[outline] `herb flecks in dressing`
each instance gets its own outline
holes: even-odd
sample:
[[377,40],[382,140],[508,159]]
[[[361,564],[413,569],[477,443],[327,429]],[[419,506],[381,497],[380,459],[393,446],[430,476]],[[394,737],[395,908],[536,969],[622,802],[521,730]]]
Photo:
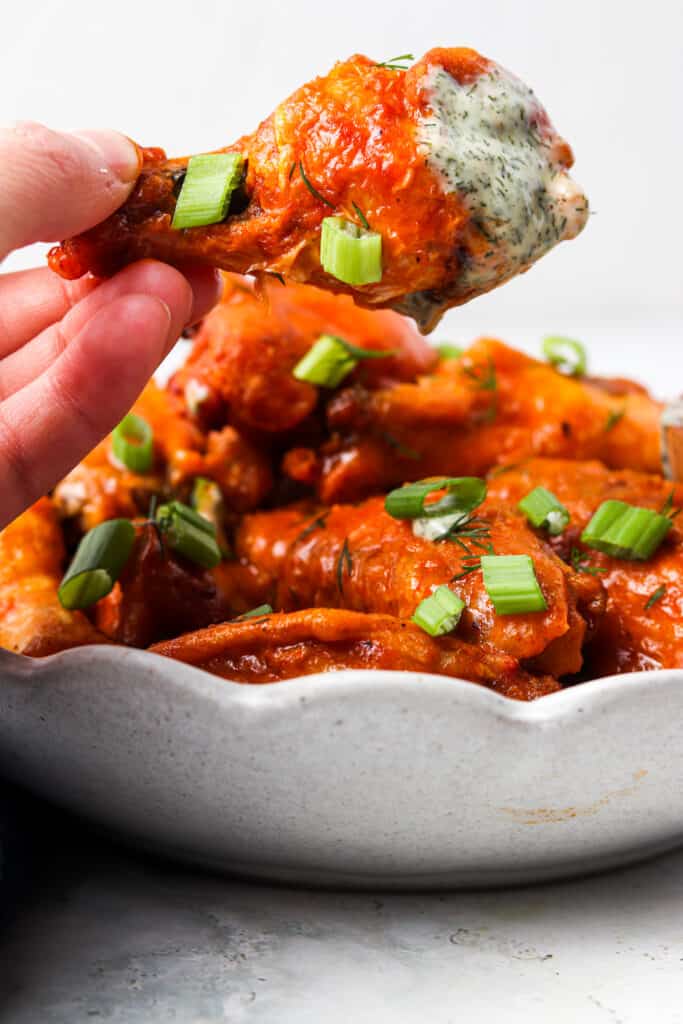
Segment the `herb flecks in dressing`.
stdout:
[[481,242],[466,260],[457,291],[464,296],[485,291],[529,267],[558,242],[575,237],[585,225],[588,215],[588,202],[584,193],[569,177],[562,161],[568,150],[554,132],[531,89],[497,65],[471,83],[460,84],[441,66],[430,67],[424,84],[430,108],[420,120],[417,133],[418,143],[446,192],[456,192],[462,197]]

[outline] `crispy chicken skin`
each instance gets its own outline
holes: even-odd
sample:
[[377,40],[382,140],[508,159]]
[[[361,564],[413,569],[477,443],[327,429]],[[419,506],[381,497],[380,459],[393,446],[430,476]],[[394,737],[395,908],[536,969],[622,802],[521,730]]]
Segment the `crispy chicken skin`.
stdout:
[[285,457],[284,470],[297,478],[303,461],[308,479],[315,479],[322,502],[357,500],[379,490],[387,490],[401,482],[437,475],[483,475],[495,466],[515,463],[533,455],[564,457],[578,460],[597,458],[616,468],[626,466],[648,472],[660,472],[660,418],[663,406],[629,382],[592,382],[563,375],[550,366],[492,339],[481,339],[468,348],[462,359],[442,359],[435,372],[414,382],[370,391],[357,386],[338,390],[328,402],[326,413],[330,440],[318,451],[305,453],[300,447]]
[[298,506],[245,516],[236,538],[237,557],[255,567],[271,581],[261,596],[275,607],[287,611],[314,606],[333,607],[410,618],[421,600],[439,585],[449,585],[467,605],[457,630],[459,636],[472,643],[483,641],[531,666],[536,671],[560,676],[580,670],[582,663],[581,650],[589,627],[600,614],[600,583],[576,574],[527,528],[522,517],[488,502],[477,511],[490,528],[490,540],[498,554],[530,553],[548,605],[547,612],[502,616],[495,615],[478,570],[458,579],[463,570],[463,550],[452,542],[437,543],[414,536],[409,522],[395,520],[385,512],[382,499],[374,498],[355,506],[334,506],[325,513]]
[[[293,93],[251,134],[225,149],[244,155],[247,177],[226,220],[212,226],[175,230],[170,226],[188,158],[167,160],[161,149],[141,150],[141,174],[128,202],[104,223],[51,251],[49,266],[66,278],[109,274],[123,264],[147,256],[178,264],[194,261],[241,273],[269,271],[335,291],[353,292],[360,305],[398,307],[414,316],[424,330],[431,329],[446,309],[486,291],[527,268],[554,244],[581,231],[587,216],[587,200],[566,173],[573,161],[571,149],[557,134],[535,96],[512,75],[471,49],[432,49],[406,72],[355,55]],[[333,214],[359,223],[358,208],[383,241],[383,272],[381,282],[351,288],[323,271],[318,254],[322,219]]]
[[214,425],[231,425],[272,435],[295,428],[311,414],[318,403],[319,391],[313,384],[293,378],[292,369],[322,334],[332,334],[366,350],[392,352],[388,358],[365,360],[350,377],[372,388],[387,382],[410,381],[432,368],[437,359],[433,348],[424,341],[410,321],[388,310],[372,312],[357,307],[348,296],[337,296],[313,287],[289,283],[285,288],[277,280],[263,280],[257,289],[248,279],[226,274],[222,302],[206,317],[197,334],[189,359],[169,384],[172,392],[188,405],[197,407],[197,420]]
[[477,647],[451,637],[433,640],[413,624],[384,615],[369,615],[338,609],[317,608],[288,614],[277,614],[218,625],[152,646],[153,652],[191,664],[235,681],[254,684],[272,682],[300,675],[348,669],[396,669],[434,673],[461,678],[483,685],[513,699],[531,700],[559,689],[559,684],[552,677],[528,675],[513,657],[481,646]]
[[[554,542],[557,551],[569,562],[573,548],[582,551],[588,567],[598,571],[597,575],[607,594],[606,608],[593,641],[586,652],[591,676],[658,668],[683,668],[683,645],[681,641],[681,616],[683,612],[683,540],[677,518],[669,534],[653,557],[642,563],[612,558],[582,545],[579,538],[582,530],[600,504],[607,499],[621,500],[637,506],[659,510],[671,498],[675,507],[683,507],[683,484],[673,485],[659,476],[643,474],[627,470],[612,471],[597,462],[578,463],[565,460],[535,459],[490,481],[491,500],[515,503],[537,485],[552,491],[571,513],[571,525]],[[661,586],[665,592],[648,609],[647,604]]]
[[104,638],[81,612],[64,610],[58,599],[57,592],[62,577],[65,552],[61,529],[55,509],[49,498],[45,496],[0,532],[0,647],[22,654],[41,657],[75,646],[104,642]]

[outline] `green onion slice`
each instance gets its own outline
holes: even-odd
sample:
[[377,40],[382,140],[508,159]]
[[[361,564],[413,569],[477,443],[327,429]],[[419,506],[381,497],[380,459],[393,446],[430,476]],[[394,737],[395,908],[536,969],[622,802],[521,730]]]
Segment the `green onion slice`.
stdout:
[[267,604],[263,604],[254,608],[247,612],[246,612],[231,621],[237,622],[261,616],[269,615],[273,613],[273,609],[271,605]]
[[178,197],[171,226],[175,229],[182,229],[219,223],[225,218],[232,194],[241,181],[244,167],[243,157],[237,153],[215,153],[192,156],[189,160],[186,173],[180,193]]
[[63,607],[70,610],[87,608],[108,594],[112,589],[130,555],[135,538],[135,529],[128,519],[113,519],[100,524],[83,536],[58,590],[58,597]]
[[542,340],[542,350],[545,357],[553,366],[561,372],[571,376],[583,376],[587,370],[587,355],[585,347],[577,340],[561,336],[548,336]]
[[322,223],[320,250],[321,265],[325,271],[346,284],[357,286],[378,282],[382,279],[382,238],[380,234],[338,217],[325,217]]
[[223,557],[227,558],[232,554],[225,532],[225,505],[221,488],[214,480],[200,476],[194,479],[191,501],[193,507],[203,519],[207,521],[214,527],[216,540]]
[[582,533],[581,540],[587,546],[616,558],[627,560],[646,560],[654,554],[671,528],[672,522],[669,517],[649,509],[637,507],[621,501],[609,500],[602,503]]
[[146,473],[151,469],[153,462],[153,432],[151,426],[140,416],[130,413],[116,426],[112,433],[112,451],[117,460],[131,471],[138,473]]
[[384,351],[363,349],[333,335],[322,335],[313,345],[306,355],[297,363],[292,372],[296,379],[324,387],[335,388],[356,367],[361,360],[386,358],[396,354],[393,350]]
[[215,526],[193,509],[178,501],[173,501],[158,507],[156,514],[156,520],[169,547],[201,567],[209,569],[219,564],[222,557],[216,538]]
[[[487,488],[485,481],[475,477],[463,477],[461,478],[443,478],[414,482],[394,490],[387,495],[385,501],[385,509],[393,518],[404,519],[435,518],[454,513],[469,513],[483,502],[486,496]],[[448,493],[437,501],[425,504],[425,500],[430,494],[443,489]]]
[[419,603],[412,617],[412,621],[432,637],[438,637],[451,632],[458,623],[465,605],[463,601],[446,586],[438,586],[430,596]]
[[546,529],[550,535],[558,535],[563,532],[570,520],[570,515],[565,506],[561,504],[553,493],[542,487],[537,487],[530,492],[519,502],[518,507],[526,516],[529,521],[534,527]]
[[485,589],[492,601],[497,614],[504,615],[544,611],[548,608],[536,576],[533,561],[529,555],[490,555],[480,557]]
[[442,343],[437,346],[437,350],[441,359],[459,359],[463,355],[464,349],[451,343]]

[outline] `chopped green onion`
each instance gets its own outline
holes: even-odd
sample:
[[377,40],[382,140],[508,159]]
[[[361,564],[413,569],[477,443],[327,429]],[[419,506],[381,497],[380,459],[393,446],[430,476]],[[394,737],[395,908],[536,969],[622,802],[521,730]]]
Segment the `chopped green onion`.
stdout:
[[465,605],[463,601],[446,586],[438,586],[430,596],[419,603],[412,617],[412,621],[432,637],[438,637],[451,632],[458,623]]
[[497,614],[503,615],[545,611],[547,606],[543,593],[536,577],[533,562],[529,555],[490,555],[481,557],[484,585]]
[[156,520],[170,548],[203,568],[212,568],[221,562],[221,552],[217,542],[215,528],[209,521],[188,506],[178,501],[173,501],[159,507],[156,514]]
[[554,494],[543,487],[537,487],[530,492],[519,502],[518,507],[526,516],[530,523],[537,528],[545,528],[550,535],[558,535],[563,532],[570,520],[570,515],[566,507],[561,504]]
[[243,174],[244,162],[243,157],[237,153],[214,153],[194,156],[190,158],[181,190],[178,197],[171,226],[175,229],[181,229],[214,224],[223,221],[228,210],[232,194],[240,183]]
[[59,600],[63,607],[70,610],[87,608],[108,594],[112,589],[131,552],[135,538],[135,529],[128,519],[113,519],[100,524],[84,535],[58,589]]
[[231,621],[237,622],[261,616],[269,615],[273,613],[273,609],[271,605],[267,604],[263,604],[254,608],[247,612],[246,612]]
[[581,539],[587,546],[616,558],[628,560],[646,560],[653,555],[670,529],[672,522],[670,518],[650,509],[637,507],[621,501],[609,500],[602,503],[582,533]]
[[325,217],[322,223],[320,250],[321,265],[325,271],[346,284],[357,286],[378,282],[382,279],[382,237],[379,233],[368,230],[342,218],[336,217]]
[[297,363],[292,372],[296,379],[316,385],[332,388],[336,387],[357,366],[357,360],[353,358],[337,338],[330,335],[323,335],[314,344],[305,356]]
[[117,460],[127,468],[136,473],[146,473],[151,469],[153,461],[153,432],[151,426],[140,416],[130,413],[116,426],[112,433],[112,451]]
[[192,506],[202,518],[209,522],[214,528],[217,542],[224,558],[231,556],[231,550],[225,534],[225,527],[224,523],[225,511],[223,496],[220,486],[213,480],[208,478],[199,476],[194,481],[191,500]]
[[578,341],[570,338],[559,336],[548,336],[542,340],[542,350],[545,357],[553,366],[561,372],[571,376],[583,376],[587,370],[587,355],[585,347]]
[[[457,513],[468,513],[481,504],[486,496],[487,487],[484,480],[474,477],[442,478],[415,482],[394,490],[387,495],[385,501],[385,509],[393,518],[404,519],[432,518]],[[447,491],[446,495],[437,501],[425,504],[425,500],[430,494],[443,489]]]
[[460,347],[450,343],[442,343],[437,346],[437,350],[441,359],[459,359],[463,354],[464,350]]
[[356,367],[359,361],[366,359],[388,358],[396,353],[392,350],[366,350],[333,335],[322,335],[293,369],[293,376],[299,380],[325,387],[334,388]]

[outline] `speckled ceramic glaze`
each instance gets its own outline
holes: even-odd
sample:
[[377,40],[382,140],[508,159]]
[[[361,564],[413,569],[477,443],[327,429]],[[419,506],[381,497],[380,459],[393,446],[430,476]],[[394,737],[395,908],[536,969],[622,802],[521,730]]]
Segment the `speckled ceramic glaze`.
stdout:
[[110,647],[85,647],[36,662],[0,651],[0,772],[138,844],[184,860],[252,876],[316,884],[392,887],[488,886],[558,878],[626,863],[675,845],[683,839],[683,671],[645,673],[587,683],[529,704],[514,702],[467,682],[407,672],[350,671],[306,677],[266,686],[241,686],[146,652]]

